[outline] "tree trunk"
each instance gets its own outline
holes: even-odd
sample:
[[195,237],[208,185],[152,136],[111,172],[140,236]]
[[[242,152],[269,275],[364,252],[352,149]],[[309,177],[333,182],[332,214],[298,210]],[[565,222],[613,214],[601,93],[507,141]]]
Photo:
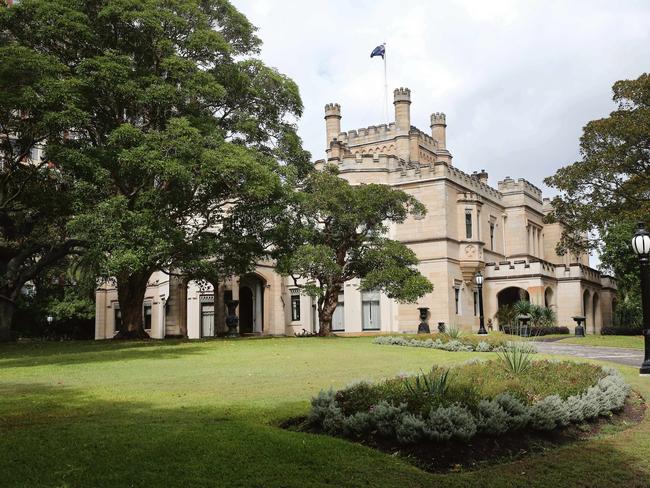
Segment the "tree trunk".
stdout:
[[15,309],[15,304],[11,301],[7,299],[0,298],[0,342],[6,342],[12,339],[11,329],[12,321]]
[[122,321],[120,329],[114,339],[140,339],[149,338],[148,333],[144,330],[143,311],[143,304],[146,288],[150,273],[141,273],[143,274],[125,275],[119,276],[117,280],[118,298],[121,313]]
[[340,288],[334,288],[327,291],[324,298],[322,308],[319,312],[319,336],[327,336],[332,334],[332,318],[338,303],[338,296],[340,292]]

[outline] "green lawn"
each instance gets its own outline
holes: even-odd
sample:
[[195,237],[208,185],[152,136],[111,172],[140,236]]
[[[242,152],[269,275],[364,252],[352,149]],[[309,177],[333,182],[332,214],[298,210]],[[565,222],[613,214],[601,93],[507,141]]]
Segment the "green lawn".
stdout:
[[[310,338],[191,342],[13,344],[0,347],[0,487],[204,486],[243,487],[329,487],[520,486],[648,486],[650,478],[650,419],[626,430],[501,465],[488,466],[478,471],[432,475],[394,457],[339,439],[278,429],[277,421],[307,412],[310,396],[322,388],[340,387],[354,380],[381,377],[428,368],[434,363],[463,362],[479,353],[451,353],[428,349],[372,345],[371,338]],[[650,392],[650,379],[640,379],[635,368],[619,368],[646,397]]]
[[573,335],[566,336],[555,335],[551,336],[543,336],[546,337],[561,338],[560,343],[567,344],[578,344],[588,346],[595,346],[612,347],[638,349],[643,350],[644,348],[644,343],[643,336],[628,336],[596,335],[587,335],[583,338],[576,337]]
[[644,350],[644,340],[643,336],[627,336],[595,335],[587,335],[585,338],[578,338],[574,337],[562,341],[562,343],[582,344],[592,346],[601,346],[637,349]]

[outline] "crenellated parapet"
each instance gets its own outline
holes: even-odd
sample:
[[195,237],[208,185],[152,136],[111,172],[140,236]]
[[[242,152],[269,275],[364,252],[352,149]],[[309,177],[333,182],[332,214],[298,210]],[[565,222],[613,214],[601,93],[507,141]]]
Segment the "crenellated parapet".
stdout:
[[336,116],[341,117],[341,108],[340,104],[336,103],[327,103],[324,108],[325,112],[325,117],[332,116]]
[[541,204],[542,202],[542,190],[523,178],[518,178],[516,181],[508,176],[503,180],[498,182],[498,190],[504,194],[511,193],[524,193],[534,198]]

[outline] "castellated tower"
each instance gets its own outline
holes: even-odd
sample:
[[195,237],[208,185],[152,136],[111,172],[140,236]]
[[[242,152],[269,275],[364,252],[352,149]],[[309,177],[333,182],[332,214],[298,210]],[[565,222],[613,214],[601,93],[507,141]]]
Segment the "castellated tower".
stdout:
[[436,112],[431,115],[431,122],[430,126],[431,130],[431,135],[438,145],[438,149],[446,149],[446,117],[444,113],[440,112]]
[[327,103],[324,108],[324,115],[326,130],[326,145],[327,161],[336,164],[351,164],[351,160],[358,160],[368,156],[376,159],[382,156],[391,160],[391,168],[413,167],[443,163],[451,165],[451,155],[446,148],[445,130],[446,126],[445,115],[437,112],[431,116],[431,135],[411,125],[411,92],[409,88],[402,87],[394,89],[394,123],[374,125],[341,133],[341,106],[337,103]]
[[411,93],[409,88],[398,88],[394,90],[394,100],[395,120],[398,130],[408,132],[410,129],[410,117]]
[[326,148],[329,148],[330,142],[336,138],[337,138],[341,130],[341,106],[337,103],[330,103],[325,105],[326,136]]

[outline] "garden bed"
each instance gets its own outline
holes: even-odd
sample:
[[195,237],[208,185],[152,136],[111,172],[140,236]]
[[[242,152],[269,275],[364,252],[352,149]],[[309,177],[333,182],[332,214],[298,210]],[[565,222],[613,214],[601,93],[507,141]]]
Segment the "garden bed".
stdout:
[[517,348],[522,349],[529,353],[537,353],[536,349],[531,342],[518,341],[502,334],[498,335],[487,335],[481,336],[460,334],[453,336],[443,333],[434,333],[436,334],[419,335],[415,336],[411,335],[397,336],[379,336],[374,339],[373,343],[383,345],[394,345],[410,347],[417,347],[437,349],[452,352],[504,352]]
[[360,382],[338,391],[323,391],[313,399],[310,413],[305,419],[287,423],[291,428],[347,438],[382,450],[400,455],[428,471],[442,471],[473,467],[487,460],[515,458],[526,452],[533,452],[592,435],[608,424],[621,425],[643,418],[643,402],[630,395],[630,390],[616,370],[585,363],[541,361],[530,364],[523,354],[513,353],[510,362],[505,357],[490,361],[476,361],[448,369],[436,367],[426,374],[396,377],[377,383]]

